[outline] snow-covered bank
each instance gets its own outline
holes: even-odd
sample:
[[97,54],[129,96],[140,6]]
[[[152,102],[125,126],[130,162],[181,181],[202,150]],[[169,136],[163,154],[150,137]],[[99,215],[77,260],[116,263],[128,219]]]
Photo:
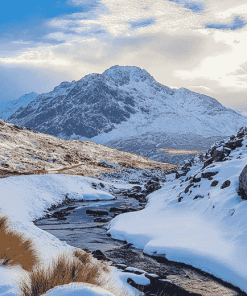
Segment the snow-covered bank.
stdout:
[[45,294],[48,296],[69,296],[67,295],[79,296],[83,295],[84,296],[114,296],[113,294],[102,289],[98,287],[92,286],[94,285],[84,284],[80,284],[76,283],[78,284],[70,284],[61,286],[57,286]]
[[[148,195],[149,203],[143,211],[128,213],[118,216],[111,221],[109,231],[114,238],[125,240],[143,249],[147,254],[164,256],[168,259],[189,264],[215,275],[226,281],[235,285],[247,292],[247,258],[246,254],[247,234],[246,228],[247,222],[247,201],[241,199],[238,193],[239,175],[247,163],[247,135],[242,142],[242,147],[231,151],[230,155],[220,162],[215,162],[203,168],[204,163],[192,167],[186,175],[167,183],[160,190]],[[224,142],[216,147],[219,152],[223,150]],[[204,174],[209,172],[217,172],[212,178]],[[223,183],[228,180],[225,184],[221,189]],[[217,181],[212,185],[212,181]]]
[[61,251],[67,250],[68,246],[65,242],[61,242],[57,238],[35,226],[32,221],[41,217],[47,212],[44,211],[53,204],[60,204],[65,198],[65,196],[79,200],[107,200],[115,198],[110,194],[103,191],[93,189],[90,185],[92,179],[78,176],[60,175],[32,175],[28,176],[10,177],[8,178],[0,179],[0,202],[1,212],[9,218],[13,227],[19,231],[24,232],[28,237],[32,237],[34,241],[39,247],[42,257],[48,259],[60,250]]
[[[67,197],[77,200],[108,200],[116,198],[107,191],[113,184],[115,188],[131,188],[133,185],[122,183],[111,183],[100,180],[78,176],[62,175],[31,175],[27,176],[9,177],[0,180],[0,212],[8,217],[11,223],[11,227],[25,234],[28,238],[32,238],[39,252],[41,258],[46,264],[59,253],[75,249],[51,234],[35,226],[32,221],[36,219],[40,218],[46,214],[46,209],[55,204],[60,204]],[[7,268],[0,265],[0,295],[9,296],[14,296],[19,295],[18,284],[21,280],[26,272],[19,267],[15,267]],[[58,287],[49,292],[48,295],[72,295],[81,295],[82,291],[86,295],[114,295],[109,292],[98,287],[92,287],[88,285],[73,285],[73,284]],[[136,291],[133,287],[127,285],[125,276],[121,275],[115,268],[112,268],[113,273],[111,275],[113,283],[120,292],[127,291],[127,295],[134,296]],[[104,183],[104,191],[97,189],[92,189],[91,184]],[[135,275],[129,275],[129,277],[135,277]]]

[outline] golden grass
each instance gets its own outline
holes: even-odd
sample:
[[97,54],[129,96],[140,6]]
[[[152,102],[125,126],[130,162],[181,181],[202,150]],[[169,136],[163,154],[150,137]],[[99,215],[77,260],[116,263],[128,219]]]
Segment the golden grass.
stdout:
[[0,214],[0,264],[1,264],[7,267],[19,265],[22,268],[28,272],[23,272],[22,280],[18,282],[21,296],[39,296],[44,294],[49,290],[59,285],[63,285],[71,283],[86,283],[98,286],[113,293],[117,296],[127,296],[126,291],[117,289],[111,279],[111,269],[108,263],[94,258],[91,254],[79,249],[73,252],[60,254],[49,264],[41,264],[37,251],[31,239],[26,238],[24,235],[14,230],[9,226],[9,222],[6,216]]
[[204,151],[188,150],[184,150],[180,149],[182,150],[176,149],[168,149],[162,148],[158,150],[162,150],[164,151],[169,155],[183,155],[198,154],[202,153]]
[[[104,262],[94,259],[91,254],[80,250],[77,250],[72,253],[65,253],[61,254],[48,265],[42,265],[36,268],[31,272],[29,274],[29,278],[25,278],[22,282],[20,287],[22,296],[37,296],[45,294],[49,290],[59,285],[63,285],[71,283],[85,283],[92,284],[98,286],[104,286],[107,280],[107,275],[111,274],[110,273],[110,268],[108,264]],[[118,294],[123,296],[124,294]]]
[[30,271],[39,260],[39,257],[32,240],[27,238],[22,234],[10,228],[8,219],[4,215],[0,215],[0,263],[5,266],[20,265],[24,270]]

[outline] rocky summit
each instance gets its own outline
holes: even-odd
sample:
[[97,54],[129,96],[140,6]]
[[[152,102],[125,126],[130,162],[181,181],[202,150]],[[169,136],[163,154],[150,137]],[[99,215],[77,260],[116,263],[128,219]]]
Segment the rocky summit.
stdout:
[[181,163],[189,155],[170,155],[163,149],[182,149],[203,151],[216,141],[233,134],[241,127],[247,125],[247,118],[223,106],[216,100],[210,97],[196,93],[184,88],[172,89],[159,83],[146,71],[136,67],[113,66],[101,74],[91,74],[84,77],[80,81],[63,82],[52,91],[35,97],[27,104],[11,109],[9,105],[8,117],[3,105],[0,111],[0,116],[4,116],[7,121],[23,126],[27,126],[37,131],[46,133],[66,139],[86,139],[125,151],[137,153],[155,160],[173,163]]

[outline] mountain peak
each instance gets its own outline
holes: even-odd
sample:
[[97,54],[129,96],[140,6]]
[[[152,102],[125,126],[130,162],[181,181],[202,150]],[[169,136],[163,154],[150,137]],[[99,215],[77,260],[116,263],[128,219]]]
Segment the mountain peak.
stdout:
[[131,82],[143,82],[147,80],[154,80],[154,78],[145,70],[135,66],[123,66],[115,65],[104,71],[102,75],[107,78],[109,78],[119,85],[127,84]]

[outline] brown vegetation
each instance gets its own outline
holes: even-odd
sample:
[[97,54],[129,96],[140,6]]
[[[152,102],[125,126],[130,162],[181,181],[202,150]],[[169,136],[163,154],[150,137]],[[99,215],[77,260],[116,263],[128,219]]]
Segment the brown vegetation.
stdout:
[[162,148],[159,150],[163,150],[169,155],[191,155],[203,153],[203,151],[191,150],[174,149],[168,149]]
[[15,231],[10,228],[8,219],[4,216],[0,214],[0,263],[5,266],[20,265],[24,270],[30,271],[34,266],[34,265],[38,263],[38,254],[33,243],[30,239],[27,239],[24,235],[19,233],[20,232]]
[[[95,285],[103,287],[107,281],[107,274],[109,279],[110,268],[108,264],[102,261],[93,258],[91,254],[80,250],[77,250],[72,253],[65,253],[61,254],[48,265],[42,265],[36,268],[29,274],[29,278],[25,278],[22,282],[20,287],[22,296],[37,296],[45,294],[49,290],[59,285],[63,285],[71,283],[86,283]],[[125,295],[124,292],[120,295]]]

